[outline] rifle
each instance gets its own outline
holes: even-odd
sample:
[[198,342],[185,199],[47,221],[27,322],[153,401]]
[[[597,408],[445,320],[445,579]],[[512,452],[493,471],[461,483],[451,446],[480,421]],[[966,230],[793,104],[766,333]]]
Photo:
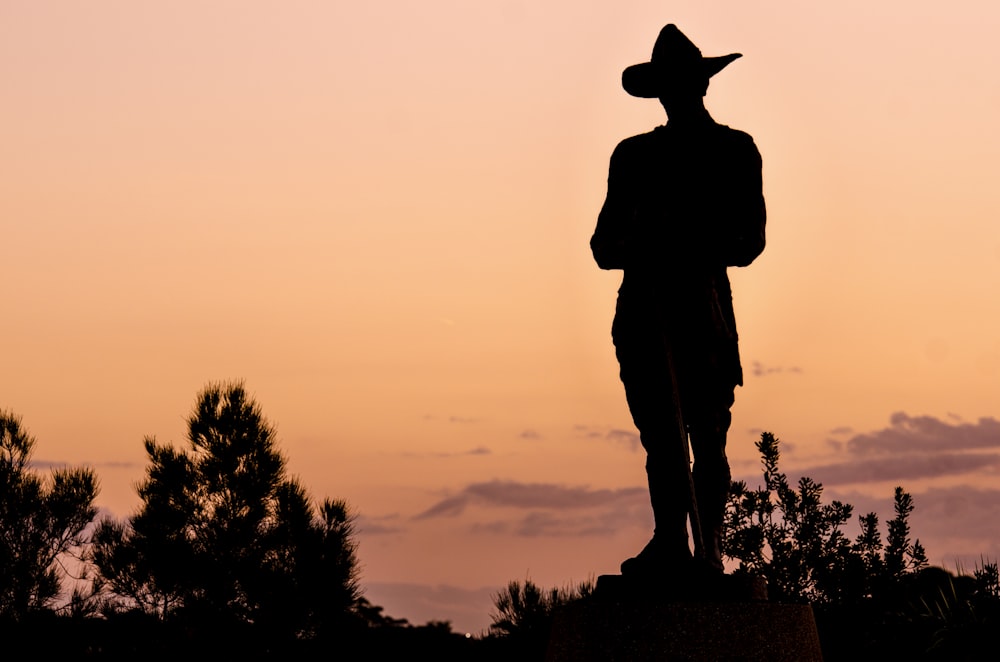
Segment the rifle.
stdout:
[[663,339],[666,352],[667,366],[671,383],[672,402],[675,413],[675,418],[679,427],[680,452],[683,456],[688,489],[688,513],[691,530],[694,541],[694,558],[699,559],[706,559],[706,552],[698,510],[695,486],[691,463],[691,451],[687,429],[683,421],[683,414],[672,344],[668,335],[664,330]]

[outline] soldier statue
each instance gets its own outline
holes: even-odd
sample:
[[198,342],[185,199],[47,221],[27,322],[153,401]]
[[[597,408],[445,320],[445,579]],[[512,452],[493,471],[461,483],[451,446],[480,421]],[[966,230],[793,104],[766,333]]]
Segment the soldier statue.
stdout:
[[[621,564],[622,576],[639,580],[723,574],[721,545],[727,496],[731,477],[725,449],[735,388],[743,382],[728,269],[749,265],[765,246],[765,207],[762,191],[762,160],[750,135],[715,122],[703,104],[710,78],[741,55],[707,57],[672,23],[661,30],[649,61],[626,68],[622,77],[623,87],[632,96],[659,100],[667,114],[667,124],[622,141],[611,155],[607,194],[590,245],[599,268],[623,270],[612,334],[628,405],[646,454],[646,469],[655,528],[651,540],[637,555]],[[693,555],[688,536],[689,515],[694,547]]]

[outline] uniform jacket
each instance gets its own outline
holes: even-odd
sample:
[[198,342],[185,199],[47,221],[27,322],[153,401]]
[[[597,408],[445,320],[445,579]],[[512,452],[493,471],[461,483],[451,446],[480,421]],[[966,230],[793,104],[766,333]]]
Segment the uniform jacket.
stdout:
[[670,124],[622,141],[611,154],[607,196],[590,243],[595,260],[602,269],[624,269],[615,323],[659,324],[680,352],[710,354],[722,361],[733,384],[742,384],[735,321],[727,266],[747,266],[762,252],[765,242],[765,207],[762,191],[761,157],[751,137],[707,118],[682,130]]

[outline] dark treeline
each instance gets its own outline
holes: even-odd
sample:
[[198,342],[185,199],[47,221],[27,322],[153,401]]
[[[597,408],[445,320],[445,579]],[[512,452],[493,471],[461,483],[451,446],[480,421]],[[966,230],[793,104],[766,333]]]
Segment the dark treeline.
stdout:
[[[593,583],[545,591],[529,581],[513,581],[495,595],[490,635],[469,639],[453,632],[448,621],[415,626],[390,616],[361,596],[353,519],[346,501],[327,498],[317,504],[287,471],[273,428],[241,383],[210,385],[200,393],[188,421],[187,447],[182,449],[144,439],[148,462],[145,478],[136,486],[141,506],[124,520],[96,517],[97,476],[90,469],[59,469],[42,478],[29,465],[35,442],[15,414],[0,411],[0,635],[4,654],[29,649],[81,659],[175,659],[186,654],[224,659],[342,658],[361,648],[370,659],[426,655],[438,660],[543,659],[554,612],[571,601],[592,599]],[[1000,617],[1000,585],[996,563],[985,560],[968,576],[929,566],[922,545],[912,538],[908,520],[915,504],[908,493],[897,487],[894,516],[886,521],[884,542],[876,513],[859,517],[860,533],[852,539],[842,529],[854,514],[849,503],[822,503],[822,486],[803,476],[794,487],[779,469],[779,440],[765,432],[757,444],[763,463],[763,485],[755,489],[734,482],[727,507],[725,555],[740,573],[765,578],[771,601],[812,603],[826,659],[971,660],[990,648]],[[72,584],[71,596],[59,597]]]
[[[44,479],[29,467],[35,441],[14,413],[0,411],[0,635],[7,650],[44,649],[48,657],[64,653],[86,658],[176,658],[182,655],[213,655],[225,660],[343,655],[358,645],[387,654],[424,648],[463,660],[470,641],[452,632],[448,622],[432,622],[420,627],[384,615],[381,607],[369,604],[359,592],[354,523],[347,502],[330,498],[316,504],[299,483],[287,474],[285,457],[278,451],[275,431],[241,383],[213,384],[200,393],[188,421],[187,448],[179,449],[147,437],[144,442],[148,463],[144,479],[136,487],[141,503],[136,513],[123,520],[96,517],[97,476],[90,469],[59,469]],[[68,599],[60,596],[69,585],[74,586]]]

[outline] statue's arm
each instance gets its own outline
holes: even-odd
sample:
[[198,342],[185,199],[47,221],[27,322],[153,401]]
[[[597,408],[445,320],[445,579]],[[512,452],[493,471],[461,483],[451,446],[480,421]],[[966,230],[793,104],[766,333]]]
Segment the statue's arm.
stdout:
[[726,197],[730,207],[726,211],[727,223],[729,227],[726,255],[727,266],[746,267],[765,249],[765,238],[766,209],[762,189],[762,160],[759,152],[751,137],[743,133],[744,140],[734,159],[731,183],[732,190]]
[[625,269],[625,239],[627,220],[633,212],[626,186],[628,179],[624,172],[626,159],[621,143],[612,154],[609,170],[607,196],[598,217],[596,229],[590,240],[590,246],[595,260],[601,269]]

